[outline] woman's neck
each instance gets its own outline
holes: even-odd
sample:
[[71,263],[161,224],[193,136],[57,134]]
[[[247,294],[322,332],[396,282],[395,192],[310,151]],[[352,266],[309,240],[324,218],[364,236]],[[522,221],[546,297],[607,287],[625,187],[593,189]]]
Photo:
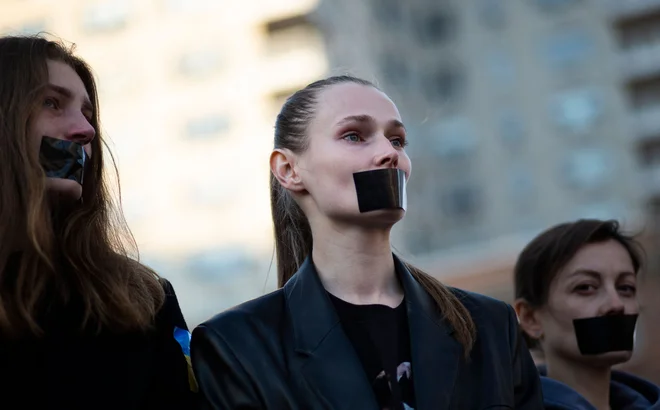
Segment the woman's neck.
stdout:
[[607,367],[592,367],[580,365],[576,365],[574,361],[570,363],[566,360],[555,358],[552,360],[547,360],[547,365],[548,377],[566,384],[582,396],[594,406],[597,410],[610,410],[610,392],[611,368]]
[[397,278],[391,248],[389,230],[377,229],[368,229],[352,227],[343,229],[326,229],[321,232],[314,228],[312,257],[315,267],[326,290],[336,296],[353,304],[381,304],[393,307],[398,306],[403,298],[403,290]]

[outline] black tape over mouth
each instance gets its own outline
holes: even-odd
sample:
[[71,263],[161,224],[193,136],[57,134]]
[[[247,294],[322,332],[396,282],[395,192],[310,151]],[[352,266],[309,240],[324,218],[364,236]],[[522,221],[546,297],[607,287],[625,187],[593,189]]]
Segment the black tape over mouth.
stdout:
[[365,171],[353,174],[357,194],[359,210],[362,213],[384,209],[401,209],[405,210],[407,206],[406,189],[406,173],[400,169],[390,168]]
[[597,355],[610,352],[623,351],[632,351],[634,346],[634,335],[636,323],[638,315],[611,315],[588,318],[576,319],[573,322],[579,349],[582,355]]
[[84,171],[85,164],[87,160],[87,156],[82,145],[76,142],[43,136],[40,147],[39,158],[40,163],[47,177],[67,179],[75,181],[82,185],[83,181]]

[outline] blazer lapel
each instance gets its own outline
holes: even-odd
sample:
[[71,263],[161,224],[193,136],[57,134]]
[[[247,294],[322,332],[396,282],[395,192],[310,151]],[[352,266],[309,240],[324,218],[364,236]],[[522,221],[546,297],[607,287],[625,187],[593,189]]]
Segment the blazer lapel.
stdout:
[[453,330],[444,320],[433,299],[415,279],[403,263],[395,256],[395,264],[404,289],[406,299],[411,340],[412,370],[416,404],[415,410],[440,410],[449,409],[452,394],[460,365],[463,360],[463,348],[452,336]]
[[301,360],[300,371],[311,390],[316,393],[327,408],[335,409],[376,410],[377,406],[373,390],[366,376],[361,363],[350,341],[343,331],[338,317],[330,300],[319,279],[310,257],[308,257],[298,271],[284,286],[285,295],[294,333],[295,350]]

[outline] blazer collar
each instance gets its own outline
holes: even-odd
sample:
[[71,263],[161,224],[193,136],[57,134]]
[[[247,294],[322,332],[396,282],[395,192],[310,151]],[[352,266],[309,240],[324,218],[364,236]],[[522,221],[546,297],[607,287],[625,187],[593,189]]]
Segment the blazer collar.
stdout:
[[395,256],[395,265],[404,290],[407,307],[411,347],[413,382],[415,390],[416,410],[450,409],[452,395],[460,366],[463,361],[464,350],[460,344],[453,336],[454,329],[448,324],[433,298],[413,275],[410,269],[400,260]]

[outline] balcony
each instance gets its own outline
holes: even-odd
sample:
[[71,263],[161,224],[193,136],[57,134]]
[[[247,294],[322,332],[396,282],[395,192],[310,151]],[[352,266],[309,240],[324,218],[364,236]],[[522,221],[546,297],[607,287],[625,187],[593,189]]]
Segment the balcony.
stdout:
[[327,62],[324,39],[315,22],[306,14],[298,14],[289,17],[267,22],[264,26],[264,34],[262,67],[269,75],[264,85],[266,89],[273,90],[293,89],[312,81],[325,73],[327,69]]
[[660,75],[660,43],[650,44],[629,49],[621,52],[620,57],[620,71],[625,80],[630,81],[634,79],[651,77],[656,75]]
[[639,140],[660,136],[660,104],[648,107],[633,112],[631,116],[630,127],[634,132],[633,138]]
[[616,20],[633,18],[654,12],[660,11],[660,0],[608,0],[605,5],[606,12],[611,19],[616,19]]

